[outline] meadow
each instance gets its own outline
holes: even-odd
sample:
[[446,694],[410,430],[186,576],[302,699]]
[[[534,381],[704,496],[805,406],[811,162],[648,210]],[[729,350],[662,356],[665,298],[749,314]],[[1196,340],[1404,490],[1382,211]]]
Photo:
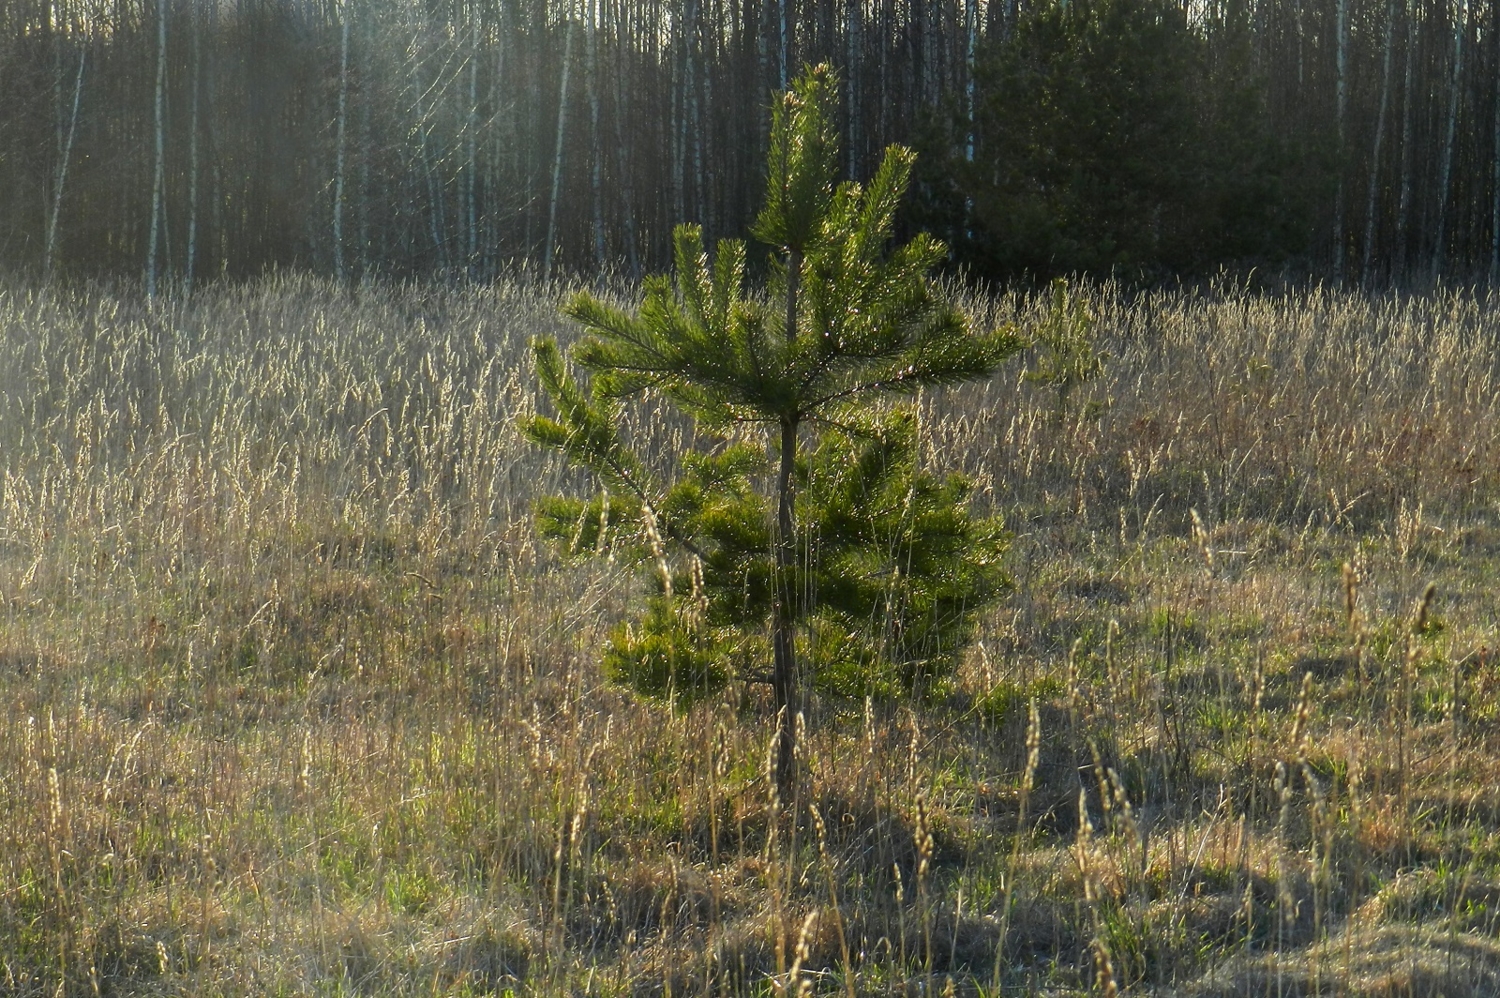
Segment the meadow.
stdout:
[[[603,680],[598,650],[644,594],[642,580],[608,559],[565,559],[536,538],[530,507],[540,494],[587,492],[589,480],[523,440],[515,424],[538,405],[527,338],[574,335],[556,311],[567,289],[511,280],[475,289],[372,285],[351,291],[291,275],[149,304],[102,290],[50,291],[0,284],[0,995],[904,995],[1459,996],[1500,994],[1500,304],[1466,291],[1372,298],[1319,289],[1270,294],[1224,285],[1130,296],[1110,285],[1082,287],[1106,361],[1102,376],[1066,397],[1026,380],[1027,356],[990,383],[920,398],[924,460],[974,477],[977,502],[1007,516],[1014,590],[987,619],[952,688],[920,702],[816,702],[806,721],[799,797],[774,801],[766,774],[772,728],[764,687],[743,683],[692,709],[640,698]],[[629,430],[667,462],[691,429],[650,406],[631,413]],[[1046,297],[964,297],[979,322],[1038,322]]]

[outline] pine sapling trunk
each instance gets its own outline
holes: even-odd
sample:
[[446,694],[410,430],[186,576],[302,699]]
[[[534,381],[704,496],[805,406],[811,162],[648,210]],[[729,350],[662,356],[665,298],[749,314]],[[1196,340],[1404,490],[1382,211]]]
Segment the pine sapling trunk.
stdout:
[[[773,687],[778,717],[775,776],[778,792],[785,805],[791,802],[795,788],[796,718],[800,697],[794,642],[793,570],[796,558],[794,502],[794,476],[799,418],[795,413],[781,418],[780,464],[777,487],[778,507],[776,562],[776,592],[773,619]],[[789,255],[787,265],[787,303],[785,333],[788,342],[795,340],[797,333],[797,305],[802,260],[800,252],[794,249]]]
[[782,800],[789,803],[795,786],[796,718],[799,695],[794,642],[794,616],[792,584],[792,570],[796,559],[793,483],[798,426],[796,420],[784,419],[781,424],[781,456],[778,483],[778,543],[776,553],[777,585],[773,624],[774,669],[772,678],[778,717],[776,760],[776,784]]
[[[756,646],[775,701],[766,781],[796,828],[805,707],[814,689],[863,697],[915,693],[955,669],[978,624],[977,609],[998,599],[1008,584],[998,559],[1005,545],[998,518],[970,516],[970,483],[928,472],[916,451],[923,388],[986,379],[1026,342],[1011,325],[980,333],[929,275],[947,256],[943,243],[924,235],[886,253],[916,155],[904,146],[888,147],[869,187],[839,181],[837,74],[825,64],[810,68],[771,108],[765,203],[749,234],[771,252],[773,273],[764,292],[749,282],[745,241],[723,240],[711,258],[700,225],[680,225],[672,234],[676,273],[648,280],[637,309],[618,308],[585,291],[575,294],[562,312],[586,331],[571,356],[546,335],[532,340],[537,377],[556,415],[528,414],[519,425],[529,438],[593,473],[601,489],[594,497],[549,496],[538,505],[538,533],[567,551],[605,554],[604,529],[650,541],[628,555],[637,572],[663,574],[638,623],[614,632],[600,666],[608,678],[681,705],[720,693],[735,680],[747,645]],[[649,460],[635,453],[623,401],[666,403],[701,428],[704,450],[685,454],[676,482],[657,481]],[[1051,367],[1080,382],[1098,372],[1086,331],[1093,319],[1058,286],[1044,331],[1059,345]],[[734,426],[758,425],[756,442],[738,440]],[[674,580],[692,584],[691,602],[672,592]],[[915,396],[915,401],[888,412],[880,401]],[[679,557],[677,575],[665,561],[667,542]],[[802,423],[808,422],[808,453],[799,454]],[[939,551],[941,558],[906,558],[908,551]],[[868,430],[837,426],[836,417],[852,418]],[[824,656],[819,633],[838,640]],[[910,496],[896,507],[881,497]],[[818,485],[801,494],[802,476]]]

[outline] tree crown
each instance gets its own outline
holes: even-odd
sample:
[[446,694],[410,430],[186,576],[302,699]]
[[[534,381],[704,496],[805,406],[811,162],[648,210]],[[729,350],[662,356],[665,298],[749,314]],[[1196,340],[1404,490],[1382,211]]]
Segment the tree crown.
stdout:
[[[648,278],[639,310],[629,311],[582,292],[563,308],[587,333],[571,350],[571,361],[589,376],[581,385],[553,340],[534,342],[538,375],[557,415],[534,415],[524,425],[531,437],[595,472],[606,490],[590,501],[554,497],[540,506],[542,530],[572,552],[611,550],[635,559],[656,581],[646,614],[616,632],[605,660],[608,670],[649,692],[712,688],[733,673],[753,677],[769,649],[768,630],[796,624],[798,657],[812,662],[813,683],[848,693],[895,693],[948,671],[972,632],[975,613],[1004,590],[1003,533],[998,519],[970,515],[966,480],[926,473],[916,460],[916,424],[909,410],[877,406],[878,399],[987,376],[1023,344],[1013,328],[978,333],[927,277],[946,249],[926,234],[891,248],[893,224],[915,158],[909,149],[893,145],[868,185],[835,181],[834,74],[826,66],[807,70],[774,108],[765,206],[752,233],[772,250],[772,273],[763,292],[747,283],[745,242],[723,239],[710,259],[698,225],[675,230],[675,274]],[[717,443],[680,460],[673,480],[659,481],[656,461],[643,460],[621,436],[621,404],[655,392],[686,413]],[[757,424],[780,427],[759,446],[745,441]],[[806,453],[796,452],[800,426],[819,426]]]

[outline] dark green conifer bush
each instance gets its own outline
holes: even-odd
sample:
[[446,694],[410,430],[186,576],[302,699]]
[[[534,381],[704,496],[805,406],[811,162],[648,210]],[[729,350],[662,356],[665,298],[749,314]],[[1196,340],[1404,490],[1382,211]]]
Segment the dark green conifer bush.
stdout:
[[[752,232],[771,251],[771,273],[763,293],[747,287],[745,243],[723,239],[710,259],[696,225],[675,230],[676,275],[649,278],[635,315],[580,293],[564,310],[587,331],[567,359],[551,339],[534,342],[537,374],[557,413],[528,419],[527,434],[593,472],[603,489],[592,499],[549,497],[539,509],[542,532],[574,552],[609,551],[639,563],[655,586],[642,615],[617,629],[605,658],[609,674],[645,693],[689,698],[711,692],[733,677],[770,681],[781,716],[776,775],[783,789],[791,784],[795,717],[808,685],[834,695],[884,697],[931,690],[952,671],[982,609],[1004,591],[1004,534],[999,520],[970,512],[970,484],[960,476],[939,477],[921,467],[912,397],[921,388],[986,378],[1023,345],[1013,329],[976,332],[927,277],[946,249],[927,234],[891,248],[892,221],[908,183],[914,154],[893,145],[869,185],[836,182],[835,79],[827,66],[808,70],[774,107],[766,204]],[[670,476],[658,475],[622,435],[622,402],[649,395],[666,400],[693,420],[704,450],[684,455]]]

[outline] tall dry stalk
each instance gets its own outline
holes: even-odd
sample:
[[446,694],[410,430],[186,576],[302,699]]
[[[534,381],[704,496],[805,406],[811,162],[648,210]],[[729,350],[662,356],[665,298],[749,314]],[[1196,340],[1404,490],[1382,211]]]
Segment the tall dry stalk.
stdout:
[[[955,456],[980,482],[979,500],[1012,512],[1017,592],[985,626],[983,655],[926,704],[846,706],[814,697],[806,795],[826,824],[795,828],[791,801],[767,801],[762,737],[742,721],[761,694],[752,683],[690,710],[639,702],[602,681],[595,653],[642,593],[609,556],[633,541],[608,528],[589,567],[537,544],[530,499],[582,486],[518,441],[513,425],[536,399],[514,362],[531,331],[557,331],[548,292],[506,281],[487,289],[336,288],[286,275],[251,286],[199,288],[190,302],[0,286],[0,746],[0,946],[17,995],[146,988],[169,994],[358,986],[379,994],[522,990],[748,994],[780,986],[867,990],[1122,986],[1139,968],[1122,926],[1138,926],[1153,961],[1137,991],[1198,987],[1217,973],[1267,974],[1256,946],[1278,951],[1283,985],[1346,989],[1372,932],[1419,932],[1442,961],[1485,946],[1482,800],[1495,758],[1480,733],[1497,704],[1490,658],[1497,315],[1471,296],[1365,299],[1325,291],[1253,297],[1226,290],[1126,298],[1110,287],[1085,289],[1112,364],[1090,389],[1096,418],[1053,423],[1048,396],[1022,381],[924,397],[924,454]],[[1085,833],[1092,908],[1066,865],[1080,763],[1107,798],[1109,823]],[[629,415],[655,460],[672,461],[683,429],[648,410]],[[1443,587],[1441,629],[1434,594],[1386,622],[1418,563]],[[1045,304],[1016,294],[971,302],[985,322],[1027,317]],[[1047,963],[1037,956],[1058,937],[1118,943]],[[1203,936],[1227,908],[1233,939]],[[918,793],[928,855],[913,849]],[[1166,766],[1179,733],[1191,767]],[[1154,697],[1178,709],[1163,726]]]

